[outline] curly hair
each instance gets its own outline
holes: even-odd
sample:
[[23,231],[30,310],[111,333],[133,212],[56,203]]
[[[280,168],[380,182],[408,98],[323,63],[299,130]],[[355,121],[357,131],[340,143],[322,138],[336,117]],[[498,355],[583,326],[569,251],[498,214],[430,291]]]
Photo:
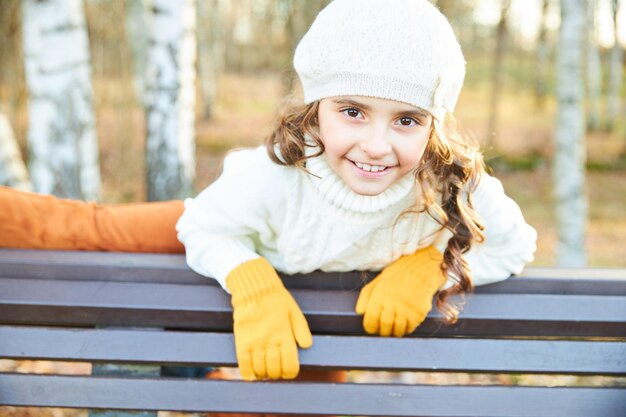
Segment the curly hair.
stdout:
[[[291,165],[304,168],[306,159],[315,158],[324,153],[324,147],[319,135],[318,115],[319,101],[308,104],[296,104],[294,97],[289,96],[281,103],[273,130],[266,138],[265,142],[267,151],[272,161],[280,165]],[[320,150],[314,154],[306,156],[305,148],[311,145],[304,139],[308,137],[313,140]],[[278,154],[275,152],[278,147]]]
[[443,227],[453,233],[444,252],[443,272],[448,274],[455,284],[449,288],[439,291],[436,302],[437,307],[449,323],[454,323],[457,319],[460,307],[449,304],[446,300],[451,296],[469,292],[474,288],[468,265],[462,255],[470,249],[473,242],[481,242],[485,239],[483,233],[484,227],[478,215],[473,209],[471,193],[478,183],[479,178],[485,171],[483,159],[476,143],[468,137],[461,134],[452,115],[447,115],[444,124],[433,118],[433,125],[427,146],[421,161],[415,172],[416,178],[421,187],[423,209]]
[[[436,306],[448,323],[454,323],[462,306],[452,305],[447,301],[450,296],[472,292],[473,284],[468,265],[462,255],[469,250],[473,242],[482,242],[484,228],[477,214],[472,207],[471,193],[477,184],[480,175],[485,171],[483,159],[476,143],[460,133],[453,115],[448,115],[443,124],[434,118],[427,145],[419,165],[414,171],[416,182],[420,184],[421,196],[415,207],[403,212],[400,216],[412,212],[426,212],[442,226],[440,230],[447,229],[452,235],[443,254],[442,271],[448,275],[454,283],[451,287],[439,291],[436,298]],[[318,113],[319,101],[308,104],[296,104],[292,97],[288,97],[280,107],[274,128],[266,139],[266,149],[271,159],[277,164],[304,167],[307,159],[317,157],[324,153],[324,147],[319,135]],[[319,151],[309,156],[304,150],[308,146],[317,146]],[[305,138],[313,141],[315,145],[309,144]]]

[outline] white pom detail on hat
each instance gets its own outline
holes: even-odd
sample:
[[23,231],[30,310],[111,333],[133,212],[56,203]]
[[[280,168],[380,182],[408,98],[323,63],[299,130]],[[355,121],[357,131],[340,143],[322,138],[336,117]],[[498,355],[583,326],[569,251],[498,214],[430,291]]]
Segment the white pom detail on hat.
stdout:
[[426,0],[334,0],[319,14],[296,48],[294,59],[294,66],[303,86],[305,103],[329,97],[349,95],[376,97],[404,102],[426,110],[439,119],[453,111],[459,96],[465,74],[465,61],[459,44],[449,23],[436,7]]

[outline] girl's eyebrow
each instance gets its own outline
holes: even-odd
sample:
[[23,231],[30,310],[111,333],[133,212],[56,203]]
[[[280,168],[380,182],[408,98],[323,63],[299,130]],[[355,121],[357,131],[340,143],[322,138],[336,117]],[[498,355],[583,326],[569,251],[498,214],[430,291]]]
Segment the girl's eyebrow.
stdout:
[[[371,107],[365,104],[351,99],[341,98],[333,99],[333,102],[339,105],[348,105],[360,108],[366,110],[371,110]],[[396,115],[412,116],[416,117],[427,118],[429,114],[422,110],[418,109],[411,109],[409,110],[401,110],[396,112]]]
[[424,111],[420,110],[408,110],[406,111],[402,111],[398,112],[398,116],[399,115],[411,116],[421,118],[427,118],[429,114]]
[[338,99],[333,99],[333,102],[340,105],[350,105],[352,106],[361,108],[365,110],[369,110],[372,108],[371,107],[363,103],[354,100],[343,98],[336,98]]

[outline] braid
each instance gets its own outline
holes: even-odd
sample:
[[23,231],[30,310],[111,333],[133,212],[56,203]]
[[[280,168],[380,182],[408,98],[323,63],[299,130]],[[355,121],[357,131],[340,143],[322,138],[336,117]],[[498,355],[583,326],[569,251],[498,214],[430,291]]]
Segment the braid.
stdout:
[[[482,232],[484,228],[477,214],[472,208],[471,192],[477,184],[479,175],[484,171],[482,157],[476,148],[458,133],[453,120],[448,119],[446,131],[434,120],[434,125],[422,163],[416,172],[417,180],[421,185],[425,211],[441,224],[442,228],[449,230],[452,234],[443,255],[442,271],[448,275],[455,283],[452,287],[440,291],[436,298],[436,305],[448,323],[455,323],[462,306],[451,305],[447,300],[450,296],[472,292],[473,284],[468,265],[463,256],[470,248],[473,242],[480,242],[484,240]],[[439,201],[435,196],[437,192],[441,196]]]
[[442,203],[443,210],[447,213],[448,221],[447,228],[452,231],[453,235],[449,240],[444,255],[444,262],[441,269],[456,281],[456,285],[448,289],[440,291],[437,295],[436,302],[437,307],[451,324],[458,318],[459,308],[447,303],[447,299],[451,296],[469,292],[474,288],[467,263],[462,255],[469,250],[475,237],[470,228],[471,226],[482,231],[482,226],[478,223],[473,221],[467,213],[463,213],[464,208],[471,208],[471,204],[460,201],[461,187],[452,180],[449,189],[449,198]]

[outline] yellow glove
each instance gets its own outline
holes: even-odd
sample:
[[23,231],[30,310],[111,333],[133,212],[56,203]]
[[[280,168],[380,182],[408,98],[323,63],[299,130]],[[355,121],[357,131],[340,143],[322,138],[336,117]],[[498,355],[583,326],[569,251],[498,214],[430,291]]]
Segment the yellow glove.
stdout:
[[421,324],[432,307],[432,301],[434,294],[446,283],[446,277],[441,270],[440,266],[443,260],[443,256],[435,247],[429,246],[410,255],[404,255],[383,269],[381,273],[361,290],[356,306],[356,313],[364,314],[363,325],[366,333],[400,337],[412,332]]
[[312,336],[305,318],[297,304],[285,287],[274,269],[266,259],[258,258],[243,263],[230,272],[226,279],[226,285],[232,295],[231,301],[234,313],[234,333],[237,359],[242,376],[245,380],[253,380],[258,378],[285,379],[294,379],[299,372],[298,352],[296,342],[302,349],[312,346]]

